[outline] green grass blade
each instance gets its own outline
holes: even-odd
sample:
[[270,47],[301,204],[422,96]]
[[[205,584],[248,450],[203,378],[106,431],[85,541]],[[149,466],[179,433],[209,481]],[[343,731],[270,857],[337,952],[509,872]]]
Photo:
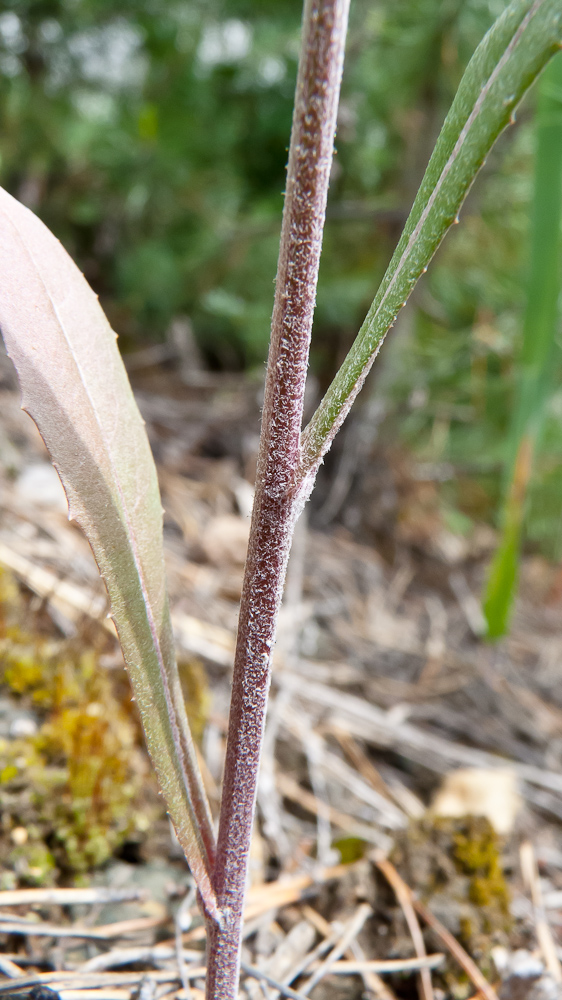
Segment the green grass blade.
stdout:
[[322,456],[327,450],[361,387],[385,336],[420,276],[425,270],[448,229],[457,219],[459,210],[475,176],[496,139],[513,118],[514,111],[527,89],[562,44],[562,6],[559,0],[513,0],[485,37],[470,62],[443,127],[400,241],[374,301],[355,342],[303,435],[301,476],[311,480]]
[[501,517],[502,536],[490,570],[483,605],[490,638],[498,638],[507,631],[518,580],[518,567],[527,487],[532,471],[533,456],[545,409],[552,387],[554,355],[561,273],[562,147],[562,55],[558,55],[547,69],[541,82],[538,104],[531,258],[519,379],[509,442],[505,496]]
[[487,625],[487,634],[489,638],[498,638],[506,633],[508,627],[513,599],[517,587],[522,525],[524,513],[524,503],[531,471],[534,448],[534,440],[529,436],[524,436],[521,440],[515,463],[513,478],[504,503],[502,537],[491,566],[486,588],[483,609]]

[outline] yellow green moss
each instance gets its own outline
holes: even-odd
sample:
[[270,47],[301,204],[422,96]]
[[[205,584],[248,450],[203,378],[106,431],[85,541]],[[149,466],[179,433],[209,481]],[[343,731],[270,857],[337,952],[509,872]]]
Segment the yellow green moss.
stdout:
[[40,725],[35,735],[0,739],[0,869],[4,872],[2,884],[9,887],[10,877],[23,884],[49,884],[58,869],[73,873],[82,872],[106,860],[123,842],[154,821],[156,797],[145,796],[151,780],[147,759],[140,749],[140,733],[136,715],[131,710],[129,689],[119,676],[100,669],[96,652],[75,641],[58,641],[28,632],[29,615],[17,587],[5,571],[0,571],[0,697],[9,698],[34,714]]
[[501,862],[501,856],[498,837],[488,821],[482,818],[469,818],[465,829],[457,831],[453,837],[453,855],[461,871],[470,876],[469,891],[469,900],[480,908],[498,909],[504,917],[508,917],[510,897]]
[[211,706],[211,700],[206,673],[201,662],[193,657],[188,659],[179,660],[178,667],[181,685],[185,700],[189,724],[194,739],[198,742],[202,739],[203,734]]
[[[509,909],[510,895],[503,869],[502,856],[504,843],[486,819],[468,816],[456,819],[427,816],[399,835],[392,858],[403,878],[470,953],[484,973],[492,973],[491,950],[496,944],[507,944],[511,921]],[[447,964],[438,974],[447,992],[456,997],[466,996],[470,986],[461,980],[456,966]]]

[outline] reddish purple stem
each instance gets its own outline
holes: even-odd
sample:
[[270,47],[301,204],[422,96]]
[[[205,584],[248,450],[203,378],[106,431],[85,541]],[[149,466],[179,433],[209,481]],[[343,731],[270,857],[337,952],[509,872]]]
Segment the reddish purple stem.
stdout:
[[343,62],[349,0],[305,0],[302,49],[296,93],[265,394],[254,506],[240,612],[217,851],[212,880],[222,918],[222,926],[208,918],[207,1000],[233,1000],[237,996],[243,907],[270,676],[271,657],[294,526],[312,484],[297,486],[304,393],[319,264]]

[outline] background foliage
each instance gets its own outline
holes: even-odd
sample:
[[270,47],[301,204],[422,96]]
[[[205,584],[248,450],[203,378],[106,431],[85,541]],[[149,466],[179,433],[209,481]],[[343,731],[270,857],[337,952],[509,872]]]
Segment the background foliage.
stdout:
[[[35,210],[65,243],[98,293],[125,349],[164,339],[175,316],[188,316],[207,364],[220,369],[247,369],[262,363],[267,348],[300,25],[301,0],[180,0],[163,5],[150,0],[124,0],[118,7],[108,0],[4,0],[0,17],[0,183]],[[488,162],[463,212],[462,225],[449,237],[373,375],[386,412],[385,432],[391,441],[399,438],[440,484],[441,499],[457,530],[467,530],[473,521],[494,520],[522,332],[533,165],[532,97]],[[443,119],[469,57],[487,28],[505,6],[503,0],[354,0],[318,301],[313,366],[323,388],[361,323],[400,232]],[[560,526],[562,392],[552,393],[529,496],[527,538],[553,557],[562,545]]]

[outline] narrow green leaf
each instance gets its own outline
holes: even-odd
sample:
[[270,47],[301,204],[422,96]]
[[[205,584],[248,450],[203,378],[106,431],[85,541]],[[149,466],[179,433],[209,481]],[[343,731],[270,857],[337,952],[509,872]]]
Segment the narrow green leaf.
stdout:
[[[531,475],[535,447],[552,387],[561,272],[562,156],[562,53],[553,60],[541,80],[537,111],[537,131],[531,257],[519,376],[509,438],[505,496],[501,514],[502,536],[490,570],[483,602],[489,638],[498,638],[507,632],[517,586],[519,557],[527,487]],[[526,454],[525,475],[521,475],[521,456]]]
[[485,598],[482,605],[487,627],[486,635],[488,639],[499,639],[506,633],[509,625],[513,596],[516,590],[519,573],[519,558],[521,539],[521,520],[510,519],[510,523],[505,524],[500,545],[496,552],[487,582]]
[[502,537],[492,563],[486,587],[483,609],[486,620],[488,638],[495,639],[504,635],[508,627],[512,603],[518,580],[519,557],[525,498],[531,471],[534,447],[534,439],[528,434],[521,439],[517,455],[513,477],[504,505]]
[[301,477],[311,479],[322,456],[327,450],[361,387],[385,336],[420,276],[425,270],[448,229],[457,219],[458,213],[471,184],[497,137],[513,118],[514,111],[527,89],[562,43],[562,6],[559,0],[513,0],[485,37],[470,62],[443,127],[400,241],[371,308],[354,344],[303,435]]
[[208,911],[216,911],[210,877],[214,843],[210,814],[187,721],[175,659],[165,579],[162,543],[162,511],[155,469],[145,429],[116,346],[116,339],[93,292],[60,243],[31,212],[0,189],[0,328],[19,377],[24,408],[36,422],[63,483],[69,504],[69,516],[78,522],[87,535],[109,593],[111,606],[145,731],[147,742],[174,825]]

